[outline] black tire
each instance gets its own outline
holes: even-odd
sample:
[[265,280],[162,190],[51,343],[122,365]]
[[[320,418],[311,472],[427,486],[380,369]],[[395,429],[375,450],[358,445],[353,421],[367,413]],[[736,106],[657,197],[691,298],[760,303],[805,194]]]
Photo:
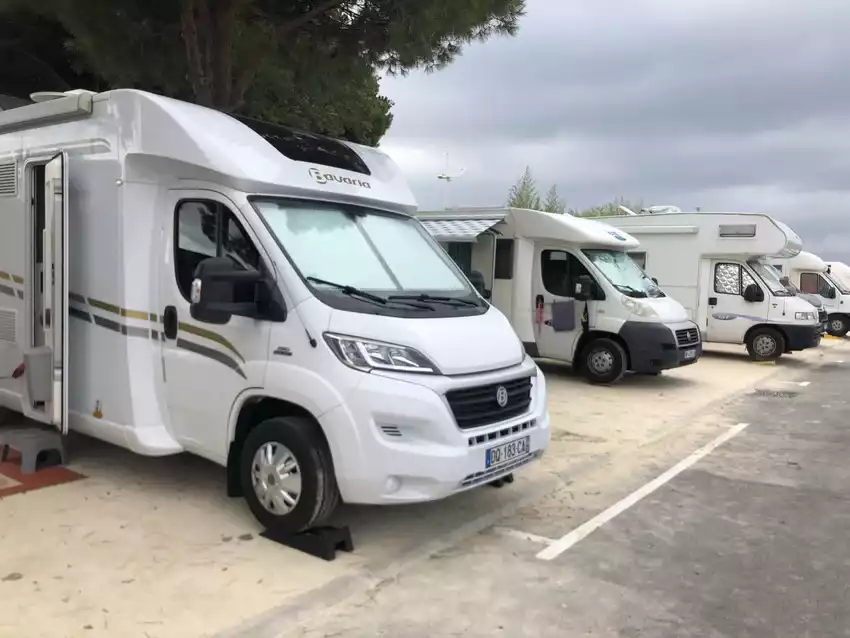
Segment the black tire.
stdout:
[[[786,350],[786,344],[784,336],[778,331],[772,328],[766,327],[761,327],[752,331],[747,338],[746,347],[750,357],[754,361],[774,361],[780,358]],[[767,344],[772,343],[773,345],[769,350]]]
[[[257,425],[247,436],[241,452],[239,472],[244,497],[257,520],[267,529],[293,534],[321,525],[328,520],[340,502],[330,451],[316,424],[307,418],[291,416],[271,418]],[[252,475],[255,455],[264,445],[277,443],[288,449],[297,462],[301,483],[301,491],[297,501],[290,512],[278,514],[269,510],[261,502],[255,490]]]
[[[627,359],[625,351],[620,344],[610,338],[594,338],[586,344],[582,351],[580,368],[587,381],[593,384],[609,385],[618,382],[624,375],[627,370]],[[594,363],[594,358],[609,359],[610,367]]]
[[828,319],[828,326],[829,328],[828,333],[833,336],[842,338],[845,337],[850,330],[850,322],[847,317],[840,315],[835,315]]

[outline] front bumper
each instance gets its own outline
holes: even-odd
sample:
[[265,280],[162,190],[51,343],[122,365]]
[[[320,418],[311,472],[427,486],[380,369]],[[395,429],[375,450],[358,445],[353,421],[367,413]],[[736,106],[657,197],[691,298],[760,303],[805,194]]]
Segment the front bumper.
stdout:
[[[395,504],[436,500],[495,480],[524,466],[542,456],[549,443],[549,419],[545,378],[529,357],[520,365],[504,370],[460,377],[417,376],[380,373],[365,374],[355,390],[342,403],[319,418],[330,445],[340,492],[344,502],[366,504]],[[535,374],[532,379],[531,402],[524,414],[490,425],[462,430],[458,426],[444,394],[450,390],[488,385]],[[527,436],[530,440],[527,452],[493,468],[486,468],[486,450],[497,445],[521,439]]]
[[804,350],[809,348],[816,347],[820,344],[823,334],[822,329],[822,325],[820,323],[811,325],[801,325],[785,324],[781,326],[786,336],[786,350],[790,352]]
[[628,346],[630,361],[630,370],[639,373],[656,372],[692,364],[698,360],[702,352],[702,342],[698,326],[690,321],[672,324],[626,321],[618,332]]

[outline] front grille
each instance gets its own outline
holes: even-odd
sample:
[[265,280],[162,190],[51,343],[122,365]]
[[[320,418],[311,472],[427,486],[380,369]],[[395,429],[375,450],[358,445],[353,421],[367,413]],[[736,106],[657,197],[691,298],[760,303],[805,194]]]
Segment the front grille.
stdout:
[[[466,429],[480,427],[501,422],[522,415],[528,410],[531,400],[531,377],[525,377],[497,383],[481,386],[452,390],[445,394],[459,428]],[[499,404],[497,398],[500,388],[504,388],[507,394],[507,401],[502,408]]]
[[699,330],[695,327],[694,328],[682,329],[675,331],[676,340],[679,347],[684,347],[696,345],[700,342]]

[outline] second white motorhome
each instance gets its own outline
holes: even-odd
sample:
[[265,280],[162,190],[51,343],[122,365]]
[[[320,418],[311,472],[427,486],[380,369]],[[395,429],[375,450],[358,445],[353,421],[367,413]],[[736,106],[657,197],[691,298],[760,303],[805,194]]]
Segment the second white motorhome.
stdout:
[[191,452],[225,466],[229,495],[244,495],[254,515],[267,527],[293,533],[326,521],[338,503],[396,504],[436,500],[495,481],[538,459],[548,445],[549,427],[545,380],[502,314],[484,302],[457,267],[413,216],[417,205],[398,167],[379,150],[295,131],[134,90],[117,90],[99,94],[77,91],[0,113],[0,405],[40,422],[85,433],[148,456]]
[[816,296],[820,299],[827,314],[827,330],[832,336],[844,337],[850,330],[850,290],[836,277],[831,274],[831,268],[820,257],[810,252],[802,251],[794,257],[784,260],[778,260],[772,263],[778,270],[789,277],[790,282],[803,293]]
[[666,295],[628,256],[626,250],[638,248],[637,240],[599,221],[532,210],[508,208],[473,208],[418,213],[419,219],[485,296],[507,315],[530,355],[572,363],[591,383],[614,383],[628,371],[650,374],[696,362],[702,353],[699,332],[680,304]]
[[788,226],[765,214],[731,213],[663,213],[665,214],[607,217],[607,222],[634,235],[642,246],[632,254],[672,297],[681,302],[699,326],[706,342],[745,344],[751,358],[755,360],[775,360],[783,354],[817,346],[823,334],[815,307],[784,288],[775,269],[768,266],[770,258],[789,258],[799,254],[803,242]]

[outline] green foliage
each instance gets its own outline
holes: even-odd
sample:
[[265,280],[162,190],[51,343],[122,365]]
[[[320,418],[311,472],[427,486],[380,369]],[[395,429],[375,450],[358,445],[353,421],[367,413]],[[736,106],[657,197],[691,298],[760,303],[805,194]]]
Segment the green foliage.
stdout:
[[546,211],[547,212],[561,214],[566,212],[566,203],[558,196],[557,186],[553,184],[547,192],[545,200],[541,200],[536,183],[528,166],[527,166],[520,180],[510,188],[507,206],[514,208],[521,208]]
[[[390,125],[392,103],[378,92],[378,72],[404,73],[412,69],[436,70],[452,61],[468,43],[499,34],[514,34],[524,10],[524,0],[255,0],[38,0],[0,0],[0,18],[19,19],[23,10],[64,35],[47,40],[47,51],[62,50],[79,78],[88,77],[93,85],[142,88],[177,98],[190,100],[229,112],[237,112],[375,145]],[[43,80],[50,83],[31,90],[65,89],[63,73],[44,73]]]
[[542,209],[547,212],[562,214],[566,212],[566,203],[559,197],[557,190],[557,186],[553,184],[547,193]]
[[529,167],[526,168],[520,180],[510,189],[507,205],[508,207],[525,209],[540,210],[541,206],[541,201],[537,189],[536,184],[533,178]]
[[620,197],[613,201],[602,205],[596,206],[580,211],[569,211],[573,216],[593,218],[623,215],[623,211],[618,206],[623,206],[635,212],[639,212],[642,208],[642,204],[628,201],[624,198]]

